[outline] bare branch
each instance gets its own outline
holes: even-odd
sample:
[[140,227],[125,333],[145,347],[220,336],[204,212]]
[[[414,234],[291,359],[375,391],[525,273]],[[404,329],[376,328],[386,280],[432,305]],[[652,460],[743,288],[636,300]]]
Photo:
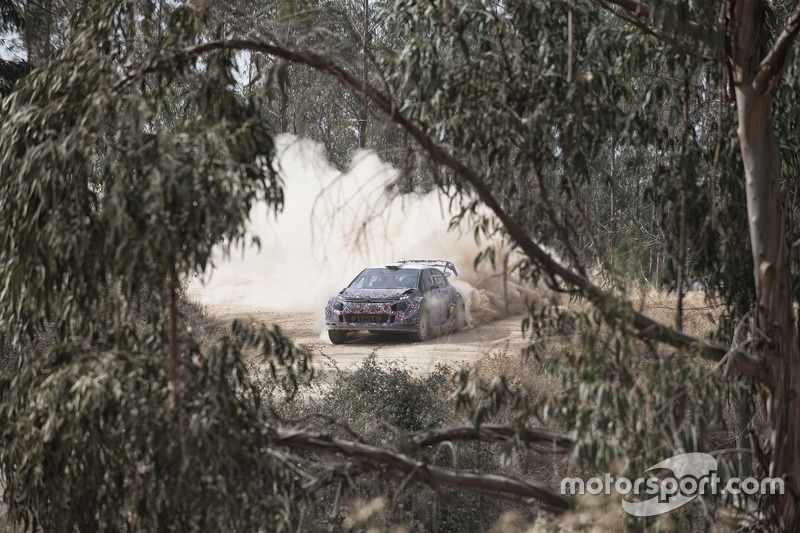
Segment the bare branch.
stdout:
[[525,442],[529,444],[536,443],[545,443],[564,448],[571,446],[574,440],[570,433],[560,432],[536,428],[524,428],[520,430],[507,426],[484,424],[478,429],[473,426],[465,426],[450,428],[429,430],[415,433],[411,435],[412,441],[420,447],[430,446],[444,441],[463,440],[480,440],[486,442],[504,442],[518,435]]
[[325,414],[316,412],[299,418],[289,419],[281,418],[279,414],[273,410],[272,411],[273,416],[282,423],[287,425],[296,427],[312,419],[321,419],[329,425],[333,425],[342,429],[352,436],[356,440],[363,443],[364,442],[360,435],[351,428],[345,423],[339,421],[333,417]]
[[322,473],[311,481],[308,482],[303,485],[304,490],[311,492],[318,490],[324,486],[329,485],[337,481],[341,482],[346,481],[352,485],[353,483],[352,478],[368,471],[370,469],[365,469],[360,463],[352,461],[336,463],[328,464]]
[[753,84],[754,91],[758,95],[768,92],[779,80],[782,73],[785,60],[788,51],[800,31],[800,3],[789,18],[786,26],[775,42],[770,50],[759,65]]
[[536,164],[536,159],[534,155],[527,147],[523,139],[519,139],[515,143],[520,150],[526,157],[531,167],[532,174],[534,177],[538,187],[541,201],[545,211],[566,250],[572,259],[574,267],[582,277],[586,277],[586,272],[580,261],[580,259],[572,244],[564,227],[556,213],[551,202],[543,179]]
[[296,432],[278,432],[275,436],[275,444],[297,450],[302,450],[318,453],[342,454],[359,462],[363,468],[374,469],[387,466],[397,471],[406,473],[409,478],[435,487],[440,485],[478,491],[488,491],[502,497],[513,497],[533,500],[540,503],[543,508],[558,514],[568,510],[572,504],[572,499],[546,486],[499,475],[460,471],[427,465],[404,454],[369,445],[339,440],[322,433]]
[[573,30],[573,9],[571,1],[568,6],[568,19],[567,23],[568,27],[568,53],[567,84],[571,84],[573,76],[574,47]]

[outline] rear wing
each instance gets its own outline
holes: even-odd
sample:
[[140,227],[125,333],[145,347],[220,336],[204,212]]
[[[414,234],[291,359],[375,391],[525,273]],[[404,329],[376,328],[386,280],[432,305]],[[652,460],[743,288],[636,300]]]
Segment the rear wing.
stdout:
[[396,263],[403,264],[423,264],[431,266],[440,267],[444,268],[445,270],[450,269],[457,277],[458,275],[455,265],[451,261],[438,260],[401,260]]

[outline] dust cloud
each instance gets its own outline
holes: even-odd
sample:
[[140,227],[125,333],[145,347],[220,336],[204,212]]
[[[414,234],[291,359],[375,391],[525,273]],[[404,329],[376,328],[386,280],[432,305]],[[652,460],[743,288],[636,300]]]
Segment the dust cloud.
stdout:
[[[404,259],[442,259],[454,262],[460,275],[448,278],[464,297],[471,325],[489,322],[505,314],[522,312],[529,303],[540,300],[542,292],[520,284],[513,274],[508,275],[506,299],[501,259],[495,270],[487,263],[473,269],[474,258],[487,243],[476,244],[471,226],[448,229],[452,215],[447,197],[435,192],[425,196],[392,194],[387,191],[399,176],[398,170],[380,160],[372,151],[359,151],[343,173],[328,164],[324,149],[319,143],[281,134],[277,137],[276,167],[284,183],[285,203],[283,211],[277,215],[269,212],[263,203],[255,206],[250,215],[247,244],[256,236],[261,244],[260,249],[252,244],[232,248],[228,257],[220,250],[213,259],[214,267],[188,283],[188,296],[208,307],[229,311],[262,310],[312,312],[318,317],[314,326],[320,332],[324,326],[323,310],[328,298],[344,288],[363,268]],[[502,258],[503,250],[498,248],[497,257]]]

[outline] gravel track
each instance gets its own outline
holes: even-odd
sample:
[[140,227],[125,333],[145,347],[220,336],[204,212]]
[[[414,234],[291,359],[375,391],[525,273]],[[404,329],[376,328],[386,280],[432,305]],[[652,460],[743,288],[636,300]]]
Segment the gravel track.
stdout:
[[417,373],[428,373],[440,362],[456,367],[471,363],[488,354],[499,352],[519,352],[526,344],[521,329],[522,315],[508,317],[455,332],[438,336],[423,342],[415,343],[410,341],[407,334],[397,332],[375,333],[364,332],[351,333],[344,344],[334,345],[328,340],[326,333],[320,334],[315,313],[303,312],[277,311],[260,308],[248,308],[218,305],[207,309],[217,320],[228,321],[241,319],[278,325],[288,337],[311,350],[316,356],[331,360],[340,370],[351,370],[374,351],[379,361],[398,361]]

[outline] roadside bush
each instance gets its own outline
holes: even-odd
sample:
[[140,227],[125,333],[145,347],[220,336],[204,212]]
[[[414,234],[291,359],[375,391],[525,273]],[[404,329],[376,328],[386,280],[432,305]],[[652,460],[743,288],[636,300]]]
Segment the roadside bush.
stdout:
[[383,423],[386,427],[408,432],[417,431],[441,425],[452,410],[445,407],[449,386],[450,368],[440,364],[428,375],[416,377],[406,368],[395,362],[379,362],[374,352],[367,357],[359,368],[351,373],[339,372],[332,386],[322,399],[323,412],[355,426],[356,431]]
[[[446,405],[450,389],[449,382],[451,371],[447,366],[439,364],[431,373],[424,376],[414,376],[411,371],[395,361],[378,361],[377,356],[373,351],[354,372],[337,370],[331,385],[324,390],[318,398],[309,399],[307,404],[294,406],[292,410],[299,409],[303,415],[311,412],[322,413],[347,425],[367,442],[379,442],[397,433],[417,431],[441,425],[454,410]],[[325,425],[325,431],[333,429]],[[341,434],[348,439],[353,436]]]
[[[450,401],[452,369],[444,365],[437,365],[433,371],[425,375],[415,376],[402,362],[378,360],[377,355],[372,352],[353,373],[337,370],[332,383],[318,398],[292,405],[290,409],[294,415],[301,416],[314,412],[324,416],[308,418],[310,427],[351,441],[354,436],[344,429],[344,425],[370,444],[391,442],[398,451],[421,458],[426,463],[447,468],[461,468],[494,471],[498,468],[496,446],[482,443],[450,443],[420,450],[404,448],[403,434],[427,429],[463,423],[464,419],[456,413],[454,403]],[[404,483],[403,479],[386,472],[377,472],[371,475],[362,476],[355,485],[346,484],[346,499],[350,504],[331,517],[330,510],[336,508],[336,486],[329,486],[316,493],[316,503],[306,508],[308,522],[318,526],[360,530],[355,524],[364,513],[361,507],[382,497],[386,507],[381,507],[382,527],[403,525],[413,531],[461,531],[481,523],[490,525],[499,517],[504,507],[494,500],[464,490],[444,488],[436,490],[425,486]],[[343,425],[330,424],[332,418]]]

